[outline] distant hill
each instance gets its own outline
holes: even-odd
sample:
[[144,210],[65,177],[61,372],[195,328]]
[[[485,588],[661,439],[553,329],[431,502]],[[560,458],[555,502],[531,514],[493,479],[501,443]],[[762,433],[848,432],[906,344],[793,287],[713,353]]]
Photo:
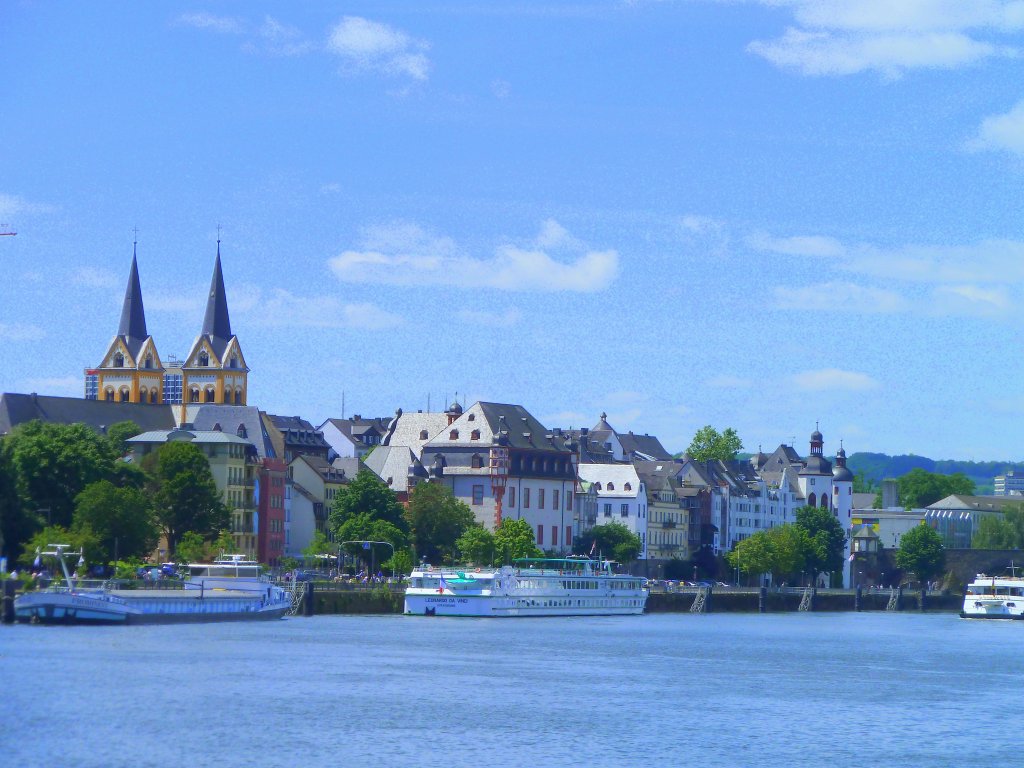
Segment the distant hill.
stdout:
[[1024,463],[1014,462],[981,462],[950,460],[934,460],[926,457],[913,455],[901,455],[891,456],[881,453],[859,452],[849,455],[847,464],[851,471],[876,485],[883,479],[900,477],[916,467],[932,473],[945,474],[962,473],[974,481],[979,494],[992,493],[994,477],[1011,470],[1024,474]]

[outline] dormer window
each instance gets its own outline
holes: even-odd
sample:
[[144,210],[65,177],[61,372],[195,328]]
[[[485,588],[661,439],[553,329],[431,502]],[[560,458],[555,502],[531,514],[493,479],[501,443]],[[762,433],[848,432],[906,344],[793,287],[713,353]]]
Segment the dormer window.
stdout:
[[478,430],[473,430],[471,433],[471,440],[479,440],[480,438],[480,430],[476,429]]
[[632,490],[631,483],[627,482],[624,486],[624,490],[626,491],[630,491]]
[[234,369],[239,367],[239,363],[238,359],[236,355],[232,355],[229,361],[229,367]]
[[424,441],[429,439],[429,436],[427,430],[421,430],[420,432],[419,439]]
[[204,350],[199,353],[198,358],[198,365],[201,367],[209,367],[209,354]]
[[601,491],[602,489],[602,484],[599,482],[597,482],[594,486],[597,491]]
[[450,440],[458,440],[459,438],[459,432],[456,428],[456,430],[451,430],[450,435]]
[[113,366],[119,368],[124,367],[125,362],[125,358],[123,354],[118,352],[113,355]]
[[475,421],[475,414],[471,413],[467,416],[467,421]]
[[152,354],[147,354],[144,364],[145,369],[153,369],[153,358]]
[[610,481],[607,485],[607,490],[611,491],[615,489],[614,483]]

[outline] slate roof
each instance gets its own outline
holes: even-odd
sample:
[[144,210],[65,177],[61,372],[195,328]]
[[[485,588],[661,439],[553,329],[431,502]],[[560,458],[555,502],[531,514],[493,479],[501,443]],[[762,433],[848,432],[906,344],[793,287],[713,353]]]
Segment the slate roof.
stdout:
[[[416,412],[397,415],[389,424],[387,433],[382,440],[383,445],[409,447],[418,457],[422,452],[423,446],[448,425],[447,417],[444,413],[434,412]],[[421,439],[420,435],[424,430],[427,435],[427,439]]]
[[107,401],[17,393],[2,393],[0,397],[0,436],[9,432],[16,426],[36,419],[48,423],[66,424],[81,423],[100,433],[113,424],[124,421],[132,421],[144,430],[172,429],[176,426],[172,406],[111,402]]
[[[578,468],[579,479],[601,485],[597,490],[598,496],[602,498],[633,498],[637,496],[640,490],[641,481],[636,469],[630,464],[581,464]],[[612,490],[607,489],[609,482],[615,486]],[[627,482],[631,486],[629,490],[624,489]]]
[[[481,401],[474,404],[450,425],[443,426],[439,433],[424,446],[424,450],[442,450],[453,446],[478,448],[488,451],[493,436],[498,435],[503,439],[503,443],[511,448],[534,451],[567,453],[564,436],[549,430],[522,406],[513,404],[494,403]],[[480,430],[480,439],[471,440],[473,430]],[[453,430],[458,432],[458,438],[450,440],[450,435]]]
[[120,320],[117,334],[122,340],[133,359],[137,361],[143,345],[149,336],[146,325],[142,295],[135,253],[133,249],[133,254],[128,282],[126,288]]
[[641,454],[654,460],[672,460],[671,456],[656,437],[648,435],[636,435],[631,431],[625,434],[616,433],[625,455]]
[[202,328],[201,335],[207,337],[217,358],[223,360],[225,350],[232,336],[221,264],[220,249],[220,243],[218,239],[217,252],[207,305]]
[[129,439],[128,443],[148,444],[155,443],[164,443],[176,439],[202,444],[241,444],[252,446],[249,440],[240,437],[234,434],[216,430],[179,429],[148,431]]
[[262,458],[278,458],[270,437],[264,426],[259,410],[253,406],[242,406],[207,404],[191,405],[186,408],[186,419],[196,430],[212,430],[218,423],[223,431],[238,435],[240,426],[244,427],[244,437],[255,446],[258,454]]
[[408,446],[377,446],[364,460],[365,466],[387,484],[392,491],[399,492],[408,491],[409,469],[419,463],[417,458]]

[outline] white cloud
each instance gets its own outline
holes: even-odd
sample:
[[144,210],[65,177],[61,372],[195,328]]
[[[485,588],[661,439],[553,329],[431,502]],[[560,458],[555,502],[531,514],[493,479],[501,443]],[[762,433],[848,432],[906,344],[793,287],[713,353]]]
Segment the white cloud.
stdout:
[[252,47],[259,51],[278,56],[297,56],[306,54],[314,50],[317,46],[310,41],[305,39],[301,31],[297,28],[283,23],[268,15],[264,19],[257,32],[261,45],[253,45]]
[[807,75],[847,75],[874,70],[891,79],[908,70],[922,68],[950,69],[973,64],[990,57],[1019,55],[1017,49],[1003,44],[997,37],[1024,28],[1024,3],[992,0],[901,0],[897,2],[869,0],[758,0],[763,5],[790,10],[797,25],[787,29],[781,38],[750,42],[747,50],[780,67],[793,69]]
[[723,223],[719,220],[710,217],[693,214],[686,214],[679,217],[677,220],[678,225],[685,231],[695,234],[717,234],[721,232],[723,228]]
[[208,30],[224,34],[242,34],[246,32],[248,26],[244,20],[223,16],[218,16],[205,12],[186,13],[178,17],[177,22],[182,25],[189,26],[199,29]]
[[91,288],[97,288],[108,289],[116,287],[120,284],[120,280],[114,273],[109,270],[90,267],[81,267],[71,275],[71,281],[76,284]]
[[988,117],[983,120],[976,136],[967,143],[968,150],[984,150],[1005,151],[1018,156],[1024,156],[1024,101],[1021,101],[1007,113]]
[[804,286],[778,286],[773,289],[774,305],[776,309],[815,311],[832,311],[862,313],[888,313],[904,311],[910,307],[909,302],[896,292],[886,289],[867,287],[849,282],[834,281],[819,284]]
[[55,211],[55,207],[47,204],[35,203],[29,202],[16,195],[0,193],[0,221],[6,224],[10,223],[7,220],[16,216],[23,215],[28,215],[49,213]]
[[1006,289],[1003,286],[987,289],[972,285],[939,286],[935,291],[936,303],[942,307],[943,313],[954,312],[964,314],[978,314],[983,315],[1002,314],[1011,308],[1011,302]]
[[521,314],[518,310],[513,308],[501,313],[476,310],[461,310],[457,313],[457,317],[466,323],[498,328],[509,328],[515,326],[521,318]]
[[753,382],[748,379],[739,377],[732,375],[720,375],[711,378],[705,382],[706,386],[718,389],[747,389],[753,386]]
[[450,238],[430,235],[416,225],[401,223],[385,227],[377,227],[367,232],[360,250],[349,250],[329,260],[329,266],[336,276],[342,281],[402,285],[446,285],[475,288],[492,288],[517,291],[551,291],[596,292],[609,287],[618,273],[618,254],[614,251],[585,251],[569,262],[552,259],[544,250],[522,248],[509,244],[497,245],[491,258],[477,258],[464,254]]
[[820,256],[831,257],[840,255],[845,251],[840,242],[830,237],[820,236],[806,236],[772,237],[765,233],[757,233],[747,238],[748,244],[758,250],[790,255],[803,256]]
[[333,295],[298,296],[284,289],[273,289],[267,297],[260,296],[247,308],[248,322],[269,327],[349,328],[368,330],[381,330],[396,327],[404,323],[402,316],[387,311],[371,303],[345,303]]
[[16,324],[0,323],[0,340],[9,341],[33,341],[41,339],[46,335],[44,330],[38,326],[26,324]]
[[876,389],[881,385],[874,379],[863,373],[832,368],[806,371],[792,375],[792,382],[798,390],[809,391],[864,391]]
[[404,32],[388,25],[359,17],[347,16],[331,29],[327,45],[328,50],[341,58],[346,66],[356,70],[376,71],[391,76],[406,76],[424,82],[428,77],[430,62],[425,52],[430,48],[426,41],[414,39]]
[[580,241],[575,238],[560,224],[556,220],[549,218],[542,223],[541,228],[535,243],[537,247],[544,249],[568,248],[577,249],[582,247]]

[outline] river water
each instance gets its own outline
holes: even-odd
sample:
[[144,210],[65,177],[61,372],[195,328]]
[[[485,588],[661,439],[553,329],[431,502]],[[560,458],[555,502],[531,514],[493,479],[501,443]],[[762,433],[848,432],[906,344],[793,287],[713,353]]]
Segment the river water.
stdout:
[[932,766],[1017,764],[1022,750],[1021,693],[1024,688],[1024,623],[963,621],[950,614],[873,613],[793,614],[665,614],[618,618],[470,619],[329,616],[271,622],[144,627],[0,627],[0,694],[5,714],[0,739],[0,766],[142,766],[551,766],[578,762],[590,766]]

